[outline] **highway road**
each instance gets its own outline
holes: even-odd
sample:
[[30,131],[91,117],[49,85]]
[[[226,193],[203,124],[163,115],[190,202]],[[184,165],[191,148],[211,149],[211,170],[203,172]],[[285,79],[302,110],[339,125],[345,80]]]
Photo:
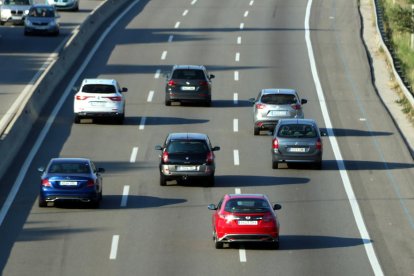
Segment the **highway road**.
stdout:
[[[124,125],[90,124],[72,125],[72,93],[63,103],[44,139],[27,144],[9,175],[2,180],[3,187],[12,187],[21,176],[22,186],[0,228],[0,266],[5,275],[159,275],[411,275],[414,271],[413,175],[412,160],[401,137],[372,85],[367,56],[359,32],[361,25],[356,1],[340,0],[278,0],[197,0],[143,1],[136,2],[110,32],[79,76],[73,80],[77,85],[85,77],[112,77],[130,89],[127,93],[127,117]],[[256,96],[260,89],[270,87],[294,87],[307,102],[304,116],[316,119],[331,135],[324,139],[324,163],[321,171],[300,165],[272,170],[270,157],[271,139],[270,135],[254,136],[249,98]],[[278,213],[281,223],[281,242],[279,251],[256,246],[237,246],[220,250],[214,249],[208,204],[217,203],[224,193],[266,193],[272,201],[283,206]],[[39,174],[36,169],[54,156],[90,158],[106,170],[104,177],[104,198],[100,209],[89,209],[76,205],[61,205],[56,208],[38,208],[37,201]],[[159,186],[158,153],[153,146],[161,143],[168,132],[203,132],[209,135],[214,145],[219,145],[215,187],[207,188],[197,184]],[[174,64],[204,64],[216,77],[213,81],[213,107],[187,106],[164,106],[164,80],[162,76]],[[32,137],[38,137],[41,127],[49,125],[42,120]],[[23,163],[33,154],[26,172]]]

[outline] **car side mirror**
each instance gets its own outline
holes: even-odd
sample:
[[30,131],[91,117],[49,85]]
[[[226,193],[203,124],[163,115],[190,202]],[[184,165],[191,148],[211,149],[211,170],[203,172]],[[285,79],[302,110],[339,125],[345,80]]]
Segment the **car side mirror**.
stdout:
[[273,210],[278,210],[282,209],[282,206],[280,204],[276,204],[273,206]]
[[72,88],[73,92],[76,92],[74,93],[78,92],[78,87],[74,87]]
[[255,103],[256,99],[254,98],[250,98],[247,100],[251,103]]
[[217,206],[216,208],[215,204],[209,204],[208,207],[209,210],[217,210]]
[[219,151],[220,149],[220,147],[218,146],[216,146],[212,148],[212,151]]
[[320,131],[320,135],[323,136],[328,136],[327,132],[325,131]]
[[211,79],[215,78],[215,75],[214,74],[210,74],[209,78]]
[[162,146],[160,145],[156,145],[155,148],[155,150],[163,150]]
[[128,90],[128,88],[124,87],[121,89],[121,92],[127,92]]
[[37,170],[40,172],[44,172],[45,171],[45,167],[39,167]]
[[105,169],[103,168],[98,168],[97,171],[99,173],[104,173],[105,171]]
[[307,99],[301,99],[301,103],[302,105],[307,103]]

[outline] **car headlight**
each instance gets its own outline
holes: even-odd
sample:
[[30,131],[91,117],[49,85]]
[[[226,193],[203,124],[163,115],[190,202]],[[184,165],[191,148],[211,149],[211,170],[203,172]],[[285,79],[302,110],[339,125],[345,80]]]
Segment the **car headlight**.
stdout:
[[25,10],[24,13],[25,17],[26,16],[29,14],[29,10]]
[[29,27],[33,26],[32,25],[32,22],[26,18],[25,21],[25,25]]
[[2,18],[7,18],[11,17],[11,10],[7,9],[1,9],[0,12]]
[[57,25],[56,22],[57,21],[50,21],[49,24],[49,26],[54,27]]

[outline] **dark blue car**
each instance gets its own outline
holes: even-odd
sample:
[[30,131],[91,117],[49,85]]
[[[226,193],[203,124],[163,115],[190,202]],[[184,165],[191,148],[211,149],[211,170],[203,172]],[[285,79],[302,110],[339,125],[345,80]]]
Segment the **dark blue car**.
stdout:
[[103,168],[96,168],[93,162],[85,158],[52,158],[46,168],[39,168],[38,170],[43,173],[41,177],[39,198],[38,203],[39,207],[44,207],[48,206],[48,203],[52,203],[59,201],[74,201],[90,203],[93,207],[98,208],[101,200],[102,200],[102,178],[100,173],[105,171]]

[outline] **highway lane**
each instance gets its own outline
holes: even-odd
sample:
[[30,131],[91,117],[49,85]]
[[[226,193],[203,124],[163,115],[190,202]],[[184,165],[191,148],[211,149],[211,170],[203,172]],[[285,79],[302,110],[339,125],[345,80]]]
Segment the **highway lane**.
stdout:
[[[13,215],[9,215],[1,230],[1,237],[14,237],[15,241],[9,253],[2,250],[2,258],[8,260],[2,273],[6,275],[35,274],[157,274],[212,274],[225,275],[244,274],[287,275],[308,274],[370,275],[372,270],[360,236],[335,161],[329,139],[325,139],[324,171],[315,171],[301,166],[273,171],[270,162],[270,136],[254,137],[247,99],[256,95],[261,87],[296,87],[309,102],[305,107],[306,116],[314,118],[324,125],[308,61],[303,26],[306,4],[302,1],[196,1],[178,0],[173,2],[151,1],[132,10],[110,35],[81,77],[114,76],[125,86],[129,87],[126,124],[122,126],[110,125],[72,125],[72,99],[67,100],[28,173],[25,184],[39,176],[35,168],[53,156],[88,156],[106,169],[103,206],[100,210],[69,208],[39,209],[36,205],[36,185],[26,184],[15,202]],[[355,32],[333,31],[356,27],[349,23],[358,20],[356,6],[348,1],[315,1],[311,25],[316,30],[330,29],[312,34],[318,68],[337,135],[345,160],[357,160],[346,164],[369,228],[374,232],[374,247],[385,250],[378,251],[385,274],[406,274],[410,272],[409,257],[409,239],[402,239],[401,235],[411,235],[406,214],[391,201],[399,201],[390,185],[389,176],[398,173],[397,183],[409,183],[411,168],[400,137],[386,114],[372,88],[364,85],[364,93],[373,107],[364,118],[373,124],[370,131],[354,122],[363,122],[357,112],[348,113],[357,101],[351,87],[366,83],[367,68],[347,70],[351,65],[365,62],[361,51],[356,62],[340,58],[355,56],[355,49],[362,49]],[[282,224],[281,250],[277,251],[254,247],[215,250],[211,241],[210,213],[206,208],[207,204],[217,202],[222,194],[235,192],[263,192],[284,207],[279,213]],[[162,187],[158,185],[157,152],[152,149],[171,131],[193,131],[208,132],[214,145],[220,145],[223,149],[216,154],[218,163],[216,188],[204,188],[197,185]],[[156,70],[166,71],[174,63],[203,63],[215,73],[213,107],[175,106],[166,108],[163,103],[163,78],[157,78]],[[377,148],[400,161],[388,161],[389,170],[385,170],[377,155]],[[395,237],[381,221],[384,210],[389,221],[398,220]],[[355,43],[351,54],[343,50],[344,32]],[[334,42],[334,51],[330,55],[322,48],[324,41]],[[405,256],[394,253],[401,242],[407,243]],[[351,143],[358,143],[369,151],[363,154]],[[368,175],[375,180],[375,188],[364,181]],[[365,132],[381,134],[381,143],[376,146],[376,137]],[[349,79],[332,79],[335,72]],[[336,19],[332,11],[345,13]],[[409,197],[410,190],[407,186],[402,192]],[[377,196],[380,191],[387,191],[386,196]],[[150,91],[154,91],[152,99],[148,102]],[[122,196],[128,190],[128,197]]]
[[0,26],[1,41],[0,48],[0,120],[7,114],[12,113],[11,107],[21,94],[27,94],[35,81],[43,71],[47,65],[55,59],[57,54],[76,27],[80,25],[83,21],[102,1],[92,0],[82,0],[80,3],[80,10],[76,12],[66,11],[59,11],[61,27],[61,32],[58,37],[38,36],[30,36],[28,37],[23,35],[23,26],[16,26],[10,25]]

